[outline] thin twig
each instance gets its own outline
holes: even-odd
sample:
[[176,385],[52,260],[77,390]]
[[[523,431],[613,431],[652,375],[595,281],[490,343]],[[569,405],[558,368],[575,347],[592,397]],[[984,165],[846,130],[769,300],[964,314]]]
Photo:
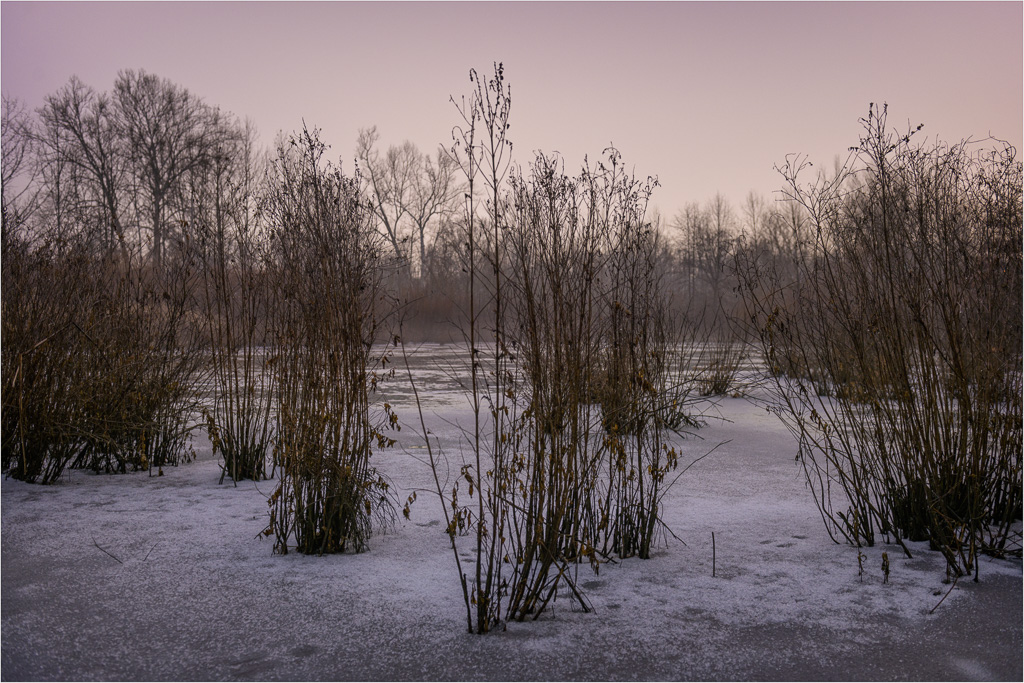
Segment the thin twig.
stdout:
[[933,614],[942,603],[949,595],[955,587],[960,577],[958,575],[954,580],[950,588],[936,606],[932,608],[929,612],[929,614]]
[[120,559],[105,549],[97,543],[93,536],[93,541],[95,546],[100,550],[115,560],[120,564],[124,564]]
[[666,532],[678,541],[684,546],[687,546],[686,542],[675,533],[661,518],[657,518],[656,521]]

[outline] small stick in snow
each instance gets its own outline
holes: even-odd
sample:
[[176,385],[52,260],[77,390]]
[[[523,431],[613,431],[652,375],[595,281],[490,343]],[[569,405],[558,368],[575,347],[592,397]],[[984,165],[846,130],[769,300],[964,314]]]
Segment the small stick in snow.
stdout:
[[958,575],[954,580],[950,588],[936,606],[930,610],[929,614],[933,614],[944,601],[952,591],[955,587],[960,577]]
[[95,546],[100,550],[118,562],[123,565],[123,562],[117,557],[99,545],[93,536],[93,541]]

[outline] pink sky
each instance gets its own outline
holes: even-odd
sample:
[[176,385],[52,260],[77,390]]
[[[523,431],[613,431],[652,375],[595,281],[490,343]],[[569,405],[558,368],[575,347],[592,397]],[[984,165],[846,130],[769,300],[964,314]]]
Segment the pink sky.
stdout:
[[688,201],[705,201],[718,190],[737,205],[750,189],[768,195],[781,185],[773,166],[793,152],[807,152],[818,165],[831,167],[834,157],[855,143],[869,102],[889,102],[890,124],[925,123],[924,134],[946,140],[995,135],[1021,148],[1022,138],[1023,3],[247,3],[1,3],[2,91],[34,108],[75,74],[98,90],[110,90],[119,69],[142,68],[189,88],[210,103],[255,120],[268,145],[278,130],[295,130],[305,121],[319,127],[349,171],[359,128],[378,125],[384,145],[410,139],[424,150],[448,141],[457,116],[448,97],[469,92],[468,68],[490,71],[492,61],[504,61],[513,96],[511,135],[519,163],[529,162],[533,150],[561,151],[571,171],[613,142],[639,175],[658,174],[662,183],[653,201],[668,219]]

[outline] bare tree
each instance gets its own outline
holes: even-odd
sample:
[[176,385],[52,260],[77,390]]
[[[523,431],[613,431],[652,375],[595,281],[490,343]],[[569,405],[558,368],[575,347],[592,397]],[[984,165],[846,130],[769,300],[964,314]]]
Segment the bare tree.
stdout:
[[31,122],[23,105],[17,100],[4,95],[2,102],[2,163],[2,183],[0,193],[2,197],[2,230],[5,254],[9,232],[14,229],[23,222],[30,206],[33,188],[32,178],[23,176],[30,172],[32,152],[32,131]]
[[439,148],[433,161],[427,154],[420,157],[419,169],[415,176],[411,199],[408,211],[418,243],[420,271],[421,275],[434,267],[428,261],[427,255],[426,236],[431,225],[435,223],[440,223],[451,217],[455,213],[454,199],[457,195],[457,184],[454,178],[455,163],[443,148]]
[[427,235],[436,224],[456,213],[453,203],[456,194],[455,163],[444,149],[438,147],[434,158],[420,151],[413,143],[406,141],[398,146],[392,146],[382,155],[375,147],[379,137],[376,127],[360,131],[357,143],[357,158],[364,177],[375,216],[396,256],[412,267],[415,255],[420,275],[427,271]]
[[751,191],[747,195],[742,206],[743,222],[741,228],[742,234],[753,235],[759,234],[763,229],[766,221],[768,220],[770,212],[764,197],[756,192]]
[[717,324],[719,311],[729,308],[727,298],[731,264],[736,244],[736,219],[730,204],[720,193],[704,206],[690,204],[674,218],[672,226],[678,234],[677,242],[682,253],[683,268],[687,275],[689,299],[692,303],[700,302],[695,310],[706,323]]
[[420,153],[412,143],[407,141],[400,147],[391,146],[382,157],[375,147],[380,135],[375,126],[359,132],[356,155],[369,190],[368,194],[374,214],[397,258],[408,261],[408,236],[403,219],[407,216],[413,194],[414,176],[417,171]]
[[127,149],[118,129],[117,114],[110,98],[72,77],[62,89],[47,97],[39,113],[42,126],[39,138],[42,162],[50,191],[52,208],[59,227],[67,212],[71,212],[106,250],[127,247],[123,218],[123,208],[127,179]]
[[698,235],[698,253],[700,257],[701,270],[710,288],[715,300],[721,300],[723,285],[731,259],[736,221],[731,205],[721,194],[716,194],[707,207],[708,220],[707,231]]
[[155,264],[160,265],[165,241],[173,234],[173,227],[168,219],[175,197],[185,176],[208,160],[211,138],[217,128],[210,125],[210,111],[199,99],[170,81],[142,71],[127,70],[120,73],[115,84],[114,95],[119,111],[121,130],[129,149],[139,197],[146,207],[152,235],[151,255]]
[[671,226],[676,234],[676,241],[682,273],[682,279],[685,284],[687,299],[692,299],[696,290],[697,263],[696,244],[696,236],[706,230],[705,226],[707,218],[705,213],[697,202],[691,202],[678,212],[672,222]]

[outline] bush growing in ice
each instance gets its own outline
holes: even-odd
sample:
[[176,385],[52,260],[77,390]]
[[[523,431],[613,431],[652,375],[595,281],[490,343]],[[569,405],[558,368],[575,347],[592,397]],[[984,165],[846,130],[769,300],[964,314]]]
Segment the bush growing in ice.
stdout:
[[975,143],[915,145],[912,134],[897,135],[886,130],[886,109],[872,107],[864,123],[864,135],[837,176],[803,188],[798,181],[808,163],[792,158],[783,169],[790,199],[804,208],[815,230],[807,254],[786,279],[770,264],[748,261],[744,269],[747,302],[767,363],[776,372],[774,403],[799,437],[806,474],[830,533],[857,545],[872,545],[878,535],[916,541],[928,540],[958,576],[976,570],[978,552],[1000,555],[1020,548],[1022,421],[1021,347],[1022,233],[1021,164],[1008,144],[979,152]]
[[278,405],[274,460],[281,481],[271,498],[271,522],[266,534],[274,533],[276,551],[286,553],[292,540],[298,552],[319,554],[366,549],[374,518],[387,523],[395,515],[387,481],[369,464],[374,448],[390,444],[382,429],[398,424],[393,413],[388,413],[386,426],[374,424],[370,411],[372,349],[391,302],[383,288],[384,254],[356,180],[347,177],[323,159],[325,148],[315,132],[306,130],[280,145],[274,171],[274,189],[267,205],[272,234],[270,319],[272,346],[270,364]]

